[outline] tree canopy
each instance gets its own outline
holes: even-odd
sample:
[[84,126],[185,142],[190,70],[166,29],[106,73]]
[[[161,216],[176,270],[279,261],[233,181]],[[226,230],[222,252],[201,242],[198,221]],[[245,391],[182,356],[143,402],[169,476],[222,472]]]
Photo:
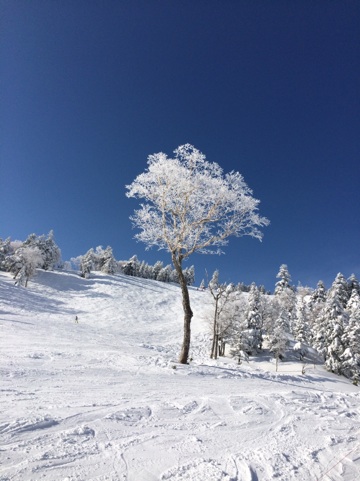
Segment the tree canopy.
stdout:
[[261,240],[262,234],[260,228],[269,224],[269,220],[257,214],[259,201],[252,196],[252,192],[245,182],[241,174],[233,171],[227,174],[223,174],[223,170],[217,163],[207,161],[205,155],[189,143],[178,147],[174,152],[175,156],[171,158],[161,152],[148,156],[148,169],[137,177],[131,184],[126,186],[128,197],[143,199],[144,202],[131,218],[135,227],[141,230],[134,237],[145,243],[148,248],[155,246],[171,253],[171,258],[178,275],[183,297],[184,319],[184,340],[179,362],[187,363],[190,344],[190,323],[193,315],[190,305],[190,299],[182,267],[183,260],[195,253],[222,253],[221,248],[227,244],[230,236],[241,236],[248,235]]

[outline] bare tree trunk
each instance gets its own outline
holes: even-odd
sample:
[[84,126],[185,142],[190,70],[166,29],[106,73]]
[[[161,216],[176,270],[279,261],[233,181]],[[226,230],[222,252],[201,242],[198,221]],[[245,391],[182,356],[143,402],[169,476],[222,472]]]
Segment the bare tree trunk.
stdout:
[[224,356],[225,354],[225,346],[226,344],[222,337],[220,340],[219,349],[219,356]]
[[183,342],[179,359],[179,363],[184,364],[188,364],[189,353],[190,349],[191,335],[191,321],[193,314],[190,304],[190,298],[187,284],[182,270],[181,259],[178,259],[175,254],[172,254],[172,260],[175,268],[178,275],[180,285],[182,293],[182,300],[184,315],[184,321]]
[[215,301],[215,308],[213,326],[213,339],[211,351],[210,356],[211,359],[214,358],[216,359],[217,357],[218,334],[217,333],[218,329],[217,328],[218,306],[218,299],[216,296]]
[[210,357],[212,359],[217,359],[218,347],[218,339],[219,337],[217,332],[215,330],[214,332],[213,341],[212,345],[212,349]]

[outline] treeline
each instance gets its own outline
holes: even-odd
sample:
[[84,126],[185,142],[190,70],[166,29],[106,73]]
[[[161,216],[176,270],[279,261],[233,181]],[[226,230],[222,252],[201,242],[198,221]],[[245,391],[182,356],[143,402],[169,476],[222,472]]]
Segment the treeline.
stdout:
[[[118,261],[114,258],[111,246],[104,249],[101,245],[95,249],[91,248],[86,254],[73,258],[63,266],[68,269],[78,269],[81,276],[86,278],[90,276],[91,271],[100,271],[109,274],[121,273],[126,275],[165,282],[169,282],[178,283],[178,277],[176,271],[169,265],[164,265],[162,261],[157,261],[153,266],[143,261],[139,261],[136,255],[132,256],[129,260],[124,260]],[[195,271],[194,266],[184,269],[184,275],[188,285],[193,285],[195,281]]]
[[[10,272],[14,275],[15,285],[27,286],[28,282],[34,275],[37,269],[51,270],[55,268],[71,270],[78,270],[80,275],[85,278],[89,277],[93,271],[98,271],[112,275],[117,273],[165,282],[179,283],[176,271],[169,265],[164,266],[161,261],[157,261],[154,265],[150,265],[144,261],[139,261],[136,255],[127,260],[117,261],[114,256],[112,248],[108,245],[105,249],[101,246],[89,249],[85,254],[64,262],[61,259],[61,251],[55,241],[53,230],[47,235],[30,234],[25,241],[12,241],[10,237],[5,240],[0,238],[0,270]],[[193,285],[195,281],[195,270],[193,265],[183,271],[188,285]]]
[[360,375],[360,289],[359,282],[353,273],[347,280],[340,272],[328,290],[320,280],[315,289],[300,287],[296,288],[291,285],[291,278],[286,265],[282,265],[277,276],[279,280],[275,286],[274,296],[264,296],[254,283],[248,295],[241,294],[231,285],[221,284],[218,279],[219,275],[215,272],[209,284],[215,307],[211,327],[213,338],[211,357],[215,358],[225,353],[225,344],[229,345],[231,354],[241,360],[262,351],[264,341],[277,362],[285,357],[291,338],[296,340],[295,348],[301,360],[305,358],[310,346],[322,355],[327,369],[334,373],[343,375],[353,380],[357,385]]

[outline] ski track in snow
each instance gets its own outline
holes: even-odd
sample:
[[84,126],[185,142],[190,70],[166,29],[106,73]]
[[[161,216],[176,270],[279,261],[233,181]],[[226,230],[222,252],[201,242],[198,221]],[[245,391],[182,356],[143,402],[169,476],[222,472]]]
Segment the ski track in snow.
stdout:
[[[341,481],[360,480],[360,396],[358,388],[345,379],[328,373],[319,365],[309,366],[306,375],[301,375],[301,364],[283,362],[277,374],[273,363],[263,359],[238,366],[233,359],[223,358],[216,361],[207,358],[210,344],[206,320],[209,298],[206,292],[191,290],[192,307],[194,312],[191,356],[193,360],[188,367],[176,362],[182,339],[182,309],[180,287],[137,278],[96,274],[86,281],[71,273],[40,271],[27,289],[14,287],[10,274],[0,273],[0,331],[1,337],[0,368],[0,481],[208,481]],[[74,323],[76,314],[80,323]]]

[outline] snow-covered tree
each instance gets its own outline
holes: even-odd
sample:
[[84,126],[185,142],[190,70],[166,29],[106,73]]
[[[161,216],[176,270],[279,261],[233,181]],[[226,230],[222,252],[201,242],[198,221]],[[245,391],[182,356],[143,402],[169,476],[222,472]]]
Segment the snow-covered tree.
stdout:
[[248,304],[245,312],[246,326],[242,333],[243,343],[243,350],[250,355],[262,348],[263,334],[263,313],[261,299],[261,295],[256,285],[253,283],[250,288],[248,299]]
[[315,332],[317,328],[320,315],[325,305],[326,300],[327,296],[327,291],[324,284],[322,280],[317,282],[317,286],[310,296],[307,305],[308,309],[307,316],[308,320],[308,324],[310,332],[309,340],[311,340],[310,344],[313,345],[314,341]]
[[189,268],[185,268],[183,272],[184,272],[184,276],[186,280],[186,282],[188,286],[192,286],[194,284],[195,280],[195,270],[194,266],[190,266]]
[[251,354],[253,349],[254,342],[253,341],[253,330],[248,328],[248,323],[246,315],[248,307],[247,302],[242,298],[236,306],[236,310],[233,325],[231,331],[231,345],[230,354],[234,357],[238,358],[239,362],[244,359],[248,360],[249,354]]
[[296,298],[295,289],[290,285],[291,277],[288,270],[287,265],[283,264],[280,268],[279,272],[276,277],[281,279],[275,284],[274,305],[277,312],[276,319],[276,324],[287,333],[291,333],[296,316]]
[[167,265],[160,270],[157,277],[157,280],[163,282],[170,282],[172,281],[173,271],[171,265]]
[[101,260],[101,271],[107,274],[108,274],[112,275],[116,273],[117,269],[117,264],[113,254],[112,248],[109,245],[103,252]]
[[122,269],[124,274],[127,275],[134,276],[138,276],[140,263],[136,255],[134,255],[124,264]]
[[346,311],[347,311],[349,317],[349,321],[344,330],[343,341],[345,346],[345,350],[341,356],[343,373],[357,384],[360,380],[360,296],[356,289],[353,289],[351,297],[348,302]]
[[284,355],[288,341],[289,325],[289,312],[282,300],[283,293],[280,293],[274,297],[271,302],[270,317],[267,321],[267,331],[268,345],[270,352],[272,352],[276,360],[276,367],[280,358],[280,361]]
[[275,295],[279,294],[284,291],[288,289],[293,290],[293,289],[290,283],[291,281],[291,277],[289,273],[288,268],[286,264],[282,264],[276,277],[280,279],[275,285]]
[[87,251],[87,252],[81,259],[80,266],[81,276],[85,278],[87,278],[90,276],[90,272],[94,269],[95,252],[93,248],[92,248]]
[[209,290],[213,299],[213,318],[211,322],[212,340],[212,345],[210,354],[210,358],[217,359],[218,355],[225,355],[225,346],[233,326],[234,319],[236,314],[236,307],[235,303],[236,299],[236,294],[234,291],[233,285],[219,282],[219,273],[217,269],[213,274],[212,278],[209,283]]
[[202,153],[190,144],[177,147],[174,158],[169,158],[162,152],[148,156],[148,169],[127,186],[127,196],[145,200],[131,218],[135,227],[141,230],[135,237],[150,247],[154,246],[168,251],[177,272],[182,292],[184,316],[183,344],[179,358],[180,363],[188,363],[191,337],[191,320],[193,316],[187,284],[183,272],[183,262],[194,253],[221,253],[221,248],[227,244],[230,236],[238,236],[248,235],[258,239],[262,238],[261,227],[268,225],[269,221],[258,214],[259,201],[252,196],[252,192],[238,172],[231,172],[224,175],[219,164],[209,162]]
[[327,299],[321,312],[314,326],[313,343],[313,347],[317,349],[319,353],[323,355],[327,368],[332,371],[337,373],[341,373],[341,357],[345,349],[343,338],[344,329],[348,321],[348,316],[344,308],[344,285],[341,279],[341,275],[338,274],[327,294]]
[[27,287],[29,279],[33,277],[35,273],[37,268],[41,267],[43,260],[40,249],[36,246],[24,246],[26,247],[21,247],[15,252],[14,257],[15,262],[14,267],[14,279],[16,279],[16,285],[21,285]]
[[358,289],[353,289],[349,300],[346,307],[346,310],[350,316],[353,316],[358,317],[359,312],[360,308],[360,293],[356,290]]
[[11,239],[9,236],[8,238],[4,240],[0,238],[0,270],[8,270],[6,264],[6,258],[12,254],[14,252],[11,246]]
[[345,351],[346,347],[344,343],[344,329],[343,316],[339,316],[334,322],[333,327],[330,333],[328,340],[328,344],[325,363],[326,368],[330,371],[337,374],[343,374],[343,355]]
[[153,277],[156,281],[158,278],[159,273],[163,267],[163,263],[162,261],[158,261],[154,264],[153,271]]
[[284,355],[285,355],[286,347],[288,343],[288,338],[286,333],[280,324],[277,324],[272,332],[268,337],[268,345],[270,352],[272,352],[276,361],[276,371],[278,367],[278,361],[283,359]]
[[52,229],[47,236],[44,235],[38,236],[35,234],[30,234],[23,244],[24,247],[35,247],[39,249],[42,258],[42,262],[39,267],[46,270],[51,270],[58,265],[61,259],[61,252],[55,241]]
[[336,291],[337,295],[338,298],[343,308],[345,308],[349,299],[351,294],[349,291],[348,285],[347,281],[342,273],[338,273],[332,285],[331,289],[332,291]]
[[298,301],[296,309],[296,316],[293,327],[293,334],[295,339],[302,344],[306,344],[310,345],[312,340],[311,333],[309,326],[309,322],[310,312],[309,307],[302,297]]
[[322,280],[319,280],[316,288],[311,295],[309,303],[311,307],[317,304],[321,304],[325,302],[326,300],[326,295],[327,295],[325,286]]
[[347,281],[348,287],[348,292],[349,298],[352,294],[352,291],[355,289],[360,296],[360,285],[359,281],[356,277],[355,274],[351,274]]

